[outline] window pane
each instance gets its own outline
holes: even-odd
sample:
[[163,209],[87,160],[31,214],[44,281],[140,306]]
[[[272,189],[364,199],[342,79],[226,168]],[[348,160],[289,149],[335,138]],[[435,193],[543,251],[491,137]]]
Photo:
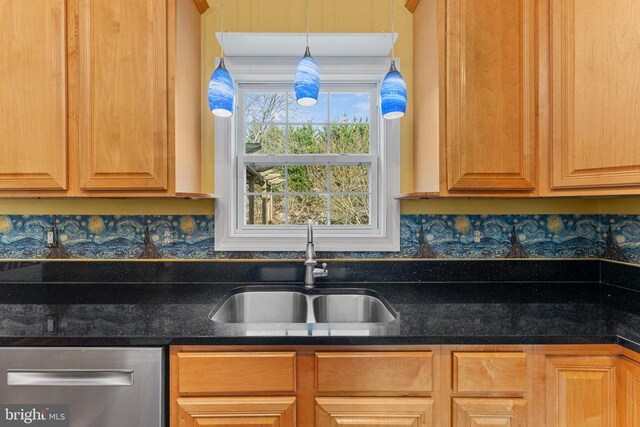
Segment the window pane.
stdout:
[[358,165],[354,166],[331,166],[331,192],[369,192],[369,167],[364,165]]
[[325,126],[320,126],[305,125],[301,126],[289,126],[289,154],[325,154],[327,145],[327,131]]
[[284,126],[254,124],[252,125],[248,125],[246,131],[245,152],[248,154],[284,154],[286,149],[286,127]]
[[369,153],[369,125],[357,125],[349,124],[347,125],[331,125],[330,144],[331,142],[331,153],[342,154],[347,153],[358,154]]
[[300,166],[288,166],[288,183],[290,192],[310,192],[315,193],[327,191],[327,166],[298,165]]
[[309,219],[313,220],[315,224],[327,224],[328,216],[328,196],[305,196],[291,196],[289,199],[289,224],[306,224],[307,220]]
[[369,119],[371,112],[370,97],[370,93],[332,93],[330,97],[330,117],[332,122],[339,123],[369,123]]
[[252,196],[254,195],[245,196],[245,203],[246,207],[245,216],[246,225],[280,225],[284,224],[284,196],[272,195],[265,194]]
[[297,102],[294,94],[289,94],[289,122],[300,123],[324,123],[328,122],[328,97],[326,93],[319,93],[318,101],[315,106],[308,107],[300,106]]
[[352,195],[348,196],[331,196],[331,224],[338,225],[369,225],[370,220],[369,205],[369,196],[365,195]]
[[263,166],[247,165],[245,170],[246,172],[246,184],[245,191],[249,193],[260,192],[284,192],[285,188],[285,170],[284,166]]
[[245,115],[247,123],[256,122],[264,123],[275,122],[285,123],[286,117],[286,98],[285,93],[249,93],[245,94]]

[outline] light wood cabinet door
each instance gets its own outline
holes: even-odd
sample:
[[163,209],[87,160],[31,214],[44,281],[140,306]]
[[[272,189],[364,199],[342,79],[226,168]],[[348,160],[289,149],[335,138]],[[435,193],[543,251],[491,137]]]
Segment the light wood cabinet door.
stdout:
[[640,364],[639,364],[623,357],[620,361],[618,376],[618,387],[617,389],[620,394],[617,400],[617,427],[633,427],[640,426]]
[[552,123],[550,158],[551,190],[583,190],[582,193],[606,194],[605,189],[611,194],[634,191],[640,192],[640,103],[637,98],[640,93],[640,33],[637,26],[640,21],[640,2],[633,0],[602,1],[598,0],[553,0],[550,11],[551,33],[550,40]]
[[600,356],[565,357],[559,356],[546,358],[546,399],[547,427],[615,427],[616,395],[616,357]]
[[79,37],[78,42],[79,72],[79,131],[78,140],[80,189],[85,190],[166,190],[168,183],[168,167],[167,66],[168,4],[175,0],[78,0]]
[[67,104],[66,81],[67,64],[66,33],[66,0],[0,0],[0,75],[2,79],[0,86],[0,190],[62,190],[67,188]]
[[208,426],[225,427],[235,426],[240,427],[296,427],[295,418],[295,397],[237,397],[233,398],[221,397],[217,398],[184,398],[178,399],[178,422],[179,426],[202,427]]
[[453,411],[452,418],[454,427],[526,427],[527,409],[526,400],[521,398],[453,398]]
[[337,427],[341,426],[362,427],[433,427],[433,412],[434,400],[429,398],[380,398],[350,397],[328,398],[316,398],[316,427]]
[[535,106],[536,80],[536,33],[535,0],[446,0],[446,41],[445,56],[446,128],[442,150],[445,187],[442,192],[522,192],[526,195],[535,190],[537,155]]

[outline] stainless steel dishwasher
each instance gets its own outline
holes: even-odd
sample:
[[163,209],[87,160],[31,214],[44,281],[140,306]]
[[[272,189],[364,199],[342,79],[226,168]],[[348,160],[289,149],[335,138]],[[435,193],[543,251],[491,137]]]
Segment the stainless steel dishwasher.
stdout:
[[0,427],[17,425],[75,427],[164,427],[164,368],[162,348],[90,348],[70,347],[66,348],[20,347],[0,347]]

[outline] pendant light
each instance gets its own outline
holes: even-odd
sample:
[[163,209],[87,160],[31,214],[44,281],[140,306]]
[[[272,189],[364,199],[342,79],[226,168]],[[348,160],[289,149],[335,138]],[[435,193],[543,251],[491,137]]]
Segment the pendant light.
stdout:
[[221,56],[219,64],[213,73],[210,80],[208,90],[208,100],[211,112],[216,116],[221,117],[229,117],[233,114],[235,93],[235,89],[233,80],[225,65],[224,58],[224,49],[223,45],[224,37],[224,0],[221,0],[221,6],[222,29],[221,34]]
[[306,8],[305,12],[306,26],[306,48],[304,56],[299,62],[296,71],[294,82],[294,87],[297,103],[302,106],[313,106],[317,104],[320,85],[320,77],[318,67],[315,59],[311,56],[309,48],[309,0],[306,0]]
[[392,56],[390,68],[383,80],[380,93],[381,99],[381,109],[383,118],[389,120],[401,118],[405,114],[407,102],[407,88],[402,76],[395,66],[395,46],[394,42],[395,24],[395,18],[393,0],[390,0],[391,16],[391,32]]

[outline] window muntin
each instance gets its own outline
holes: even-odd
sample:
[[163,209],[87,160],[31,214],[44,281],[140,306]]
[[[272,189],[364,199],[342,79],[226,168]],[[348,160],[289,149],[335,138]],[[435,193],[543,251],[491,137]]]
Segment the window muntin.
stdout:
[[273,227],[302,224],[311,219],[321,226],[337,227],[376,228],[377,222],[378,116],[376,102],[376,84],[352,84],[345,86],[324,87],[315,107],[298,107],[291,89],[285,86],[239,85],[238,97],[239,103],[237,151],[239,189],[237,203],[238,224],[240,228]]

